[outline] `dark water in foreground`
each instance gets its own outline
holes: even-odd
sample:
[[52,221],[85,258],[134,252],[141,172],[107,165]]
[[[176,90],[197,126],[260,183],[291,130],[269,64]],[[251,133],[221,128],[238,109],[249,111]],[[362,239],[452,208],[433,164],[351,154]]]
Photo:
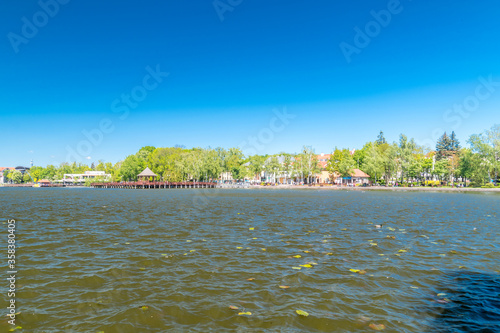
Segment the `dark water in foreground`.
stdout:
[[[489,193],[411,193],[307,190],[129,190],[43,189],[0,189],[4,235],[7,229],[6,218],[17,219],[18,258],[17,303],[20,313],[16,322],[24,332],[372,332],[385,326],[384,332],[500,332],[500,195]],[[1,297],[5,308],[8,302],[5,287]],[[308,311],[309,317],[298,316],[296,310]],[[0,332],[10,328],[2,318]]]

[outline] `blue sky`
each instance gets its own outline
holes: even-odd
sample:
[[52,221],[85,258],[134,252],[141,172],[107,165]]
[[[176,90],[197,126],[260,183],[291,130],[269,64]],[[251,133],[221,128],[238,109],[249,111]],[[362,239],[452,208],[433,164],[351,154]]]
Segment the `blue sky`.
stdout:
[[[319,152],[329,153],[334,147],[360,148],[383,130],[389,141],[396,141],[402,132],[422,143],[433,144],[437,133],[454,130],[463,144],[470,134],[481,132],[500,122],[500,42],[499,2],[491,0],[474,3],[467,1],[341,1],[317,0],[312,3],[290,0],[125,1],[63,0],[21,1],[7,0],[0,3],[0,141],[0,166],[28,165],[33,158],[35,165],[57,164],[71,159],[87,163],[99,160],[116,162],[146,145],[161,147],[174,145],[223,147],[244,146],[246,152],[275,153],[282,151],[298,152],[303,145],[311,145]],[[284,111],[291,115],[285,124],[276,119],[276,110]],[[462,111],[452,110],[455,104],[462,106]],[[257,144],[249,145],[252,137],[257,139]]]

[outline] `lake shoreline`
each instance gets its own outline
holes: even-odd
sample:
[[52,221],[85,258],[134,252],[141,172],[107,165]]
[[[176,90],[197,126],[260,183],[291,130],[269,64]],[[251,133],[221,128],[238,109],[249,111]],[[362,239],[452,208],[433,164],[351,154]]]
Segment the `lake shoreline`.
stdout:
[[429,187],[385,187],[381,186],[363,187],[348,187],[326,186],[312,186],[290,185],[269,186],[253,185],[248,188],[253,189],[271,189],[269,190],[278,189],[299,189],[332,190],[362,191],[422,191],[457,192],[500,192],[500,188],[451,188]]

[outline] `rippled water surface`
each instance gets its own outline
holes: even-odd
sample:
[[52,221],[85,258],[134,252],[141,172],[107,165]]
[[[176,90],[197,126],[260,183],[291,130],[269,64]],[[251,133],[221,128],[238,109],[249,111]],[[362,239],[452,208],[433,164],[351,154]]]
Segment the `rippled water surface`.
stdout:
[[[22,189],[0,188],[0,199],[5,231],[7,218],[17,220],[18,263],[17,324],[26,332],[371,332],[380,327],[386,332],[500,332],[500,195],[492,193],[442,193],[305,190],[174,190]],[[10,328],[3,318],[0,331]],[[297,315],[296,310],[307,311],[308,317]],[[5,291],[2,296],[6,305],[7,296]]]

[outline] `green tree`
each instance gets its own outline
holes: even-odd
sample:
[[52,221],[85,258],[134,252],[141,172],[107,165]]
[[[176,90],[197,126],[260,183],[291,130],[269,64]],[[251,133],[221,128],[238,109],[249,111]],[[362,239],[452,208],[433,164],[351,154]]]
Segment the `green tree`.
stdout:
[[384,136],[384,134],[381,130],[377,138],[376,144],[378,145],[387,144],[387,142]]
[[240,174],[240,169],[244,156],[240,148],[230,148],[227,153],[225,160],[226,172],[230,172],[232,176],[233,179],[240,179],[242,178]]
[[369,174],[371,179],[376,183],[378,183],[380,179],[384,172],[381,153],[380,152],[379,146],[376,142],[367,144],[369,148],[367,150],[365,158],[361,170]]
[[136,155],[128,155],[122,163],[119,172],[121,181],[136,181],[137,179],[138,174],[142,172],[143,170],[141,163],[139,159]]
[[433,175],[437,176],[439,180],[443,181],[444,179],[448,177],[449,173],[450,165],[450,161],[447,159],[440,159],[442,160],[437,160],[434,166],[434,168],[432,172]]
[[265,167],[265,171],[273,176],[271,178],[273,183],[276,183],[277,176],[280,172],[282,168],[282,166],[279,160],[279,156],[271,156],[266,160]]
[[500,125],[495,125],[490,130],[486,130],[485,132],[478,135],[472,135],[468,141],[471,146],[472,151],[480,155],[482,161],[479,167],[488,173],[488,177],[498,185],[498,173],[500,169]]
[[285,182],[287,185],[289,177],[290,178],[293,177],[294,173],[294,160],[295,160],[292,155],[284,153],[280,154],[283,156],[284,156],[283,165],[282,165],[285,176]]
[[27,172],[23,175],[22,182],[25,183],[29,183],[31,182],[31,178],[28,172]]
[[21,172],[17,170],[12,171],[14,172],[9,173],[10,179],[16,184],[20,184],[23,180],[23,176]]
[[447,134],[446,131],[438,140],[436,144],[436,150],[437,154],[436,157],[439,161],[440,160],[449,156],[449,152],[452,151],[452,143],[450,138]]
[[403,133],[400,136],[399,144],[396,150],[397,158],[397,162],[399,169],[401,177],[401,183],[403,183],[406,175],[408,176],[409,169],[413,162],[414,154],[417,153],[417,145],[413,139],[409,140]]
[[318,161],[317,156],[314,151],[311,147],[304,146],[302,152],[299,157],[301,166],[303,171],[304,176],[305,175],[307,179],[307,183],[310,184],[312,179],[313,175],[320,171],[320,167]]
[[461,145],[460,147],[460,143],[454,131],[453,130],[450,136],[450,145],[449,149],[452,151],[456,152],[460,151]]

